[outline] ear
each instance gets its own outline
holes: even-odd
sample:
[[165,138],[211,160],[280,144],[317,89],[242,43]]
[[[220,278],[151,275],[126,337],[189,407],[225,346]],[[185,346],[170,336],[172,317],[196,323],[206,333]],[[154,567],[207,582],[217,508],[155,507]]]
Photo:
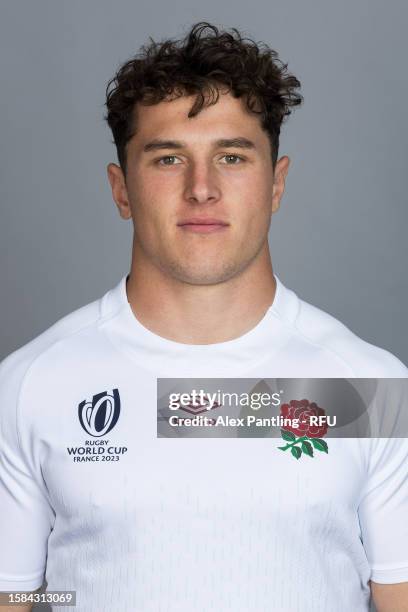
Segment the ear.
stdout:
[[281,199],[283,195],[285,187],[285,181],[288,171],[290,163],[290,160],[288,156],[283,156],[276,162],[274,172],[273,186],[272,193],[272,214],[276,212],[279,208]]
[[107,167],[108,178],[111,186],[112,194],[114,200],[118,208],[120,216],[124,219],[130,219],[132,215],[124,175],[121,167],[111,162]]

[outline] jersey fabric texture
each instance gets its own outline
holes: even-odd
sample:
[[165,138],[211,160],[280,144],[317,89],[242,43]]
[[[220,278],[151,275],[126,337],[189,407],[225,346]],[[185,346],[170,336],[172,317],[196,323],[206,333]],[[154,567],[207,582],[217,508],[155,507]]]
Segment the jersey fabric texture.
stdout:
[[[330,439],[330,453],[299,461],[275,449],[283,440],[267,438],[157,438],[157,377],[267,377],[348,377],[407,378],[408,370],[394,355],[359,338],[336,318],[302,300],[275,275],[277,286],[273,304],[255,327],[235,340],[208,345],[191,345],[174,342],[154,334],[137,320],[127,299],[126,276],[101,298],[73,312],[3,360],[0,367],[0,591],[35,590],[47,579],[48,590],[75,590],[77,612],[189,612],[266,611],[365,612],[369,609],[370,581],[393,583],[408,581],[408,448],[406,439]],[[87,432],[78,415],[98,395],[120,401],[120,414],[113,428],[98,438]],[[113,460],[75,461],[77,448],[90,447]]]

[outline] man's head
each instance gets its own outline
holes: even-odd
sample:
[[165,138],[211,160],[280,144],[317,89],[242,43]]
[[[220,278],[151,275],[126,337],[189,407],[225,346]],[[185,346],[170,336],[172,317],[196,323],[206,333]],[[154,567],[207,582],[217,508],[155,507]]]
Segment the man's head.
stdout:
[[[115,200],[123,218],[133,218],[135,232],[134,244],[139,254],[162,271],[183,282],[195,284],[212,284],[224,281],[240,273],[266,248],[271,215],[279,206],[289,162],[287,157],[278,158],[279,133],[283,120],[303,98],[295,91],[301,84],[286,69],[273,50],[243,38],[235,28],[232,35],[206,23],[195,24],[184,40],[154,43],[142,48],[141,53],[122,66],[107,87],[107,120],[112,130],[120,165],[108,164],[108,174]],[[197,220],[214,218],[224,223],[223,227],[207,233],[184,223]]]

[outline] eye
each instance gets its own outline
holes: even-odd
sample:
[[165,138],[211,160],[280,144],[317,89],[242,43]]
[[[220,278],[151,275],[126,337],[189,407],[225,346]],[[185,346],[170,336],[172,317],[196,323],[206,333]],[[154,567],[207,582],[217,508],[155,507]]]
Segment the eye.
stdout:
[[159,165],[166,165],[168,166],[173,165],[177,165],[173,162],[176,160],[178,160],[178,158],[176,156],[172,155],[168,155],[158,159],[156,162]]
[[225,163],[227,163],[227,165],[238,165],[239,162],[245,161],[243,157],[233,154],[227,154],[223,156],[223,158],[229,160]]

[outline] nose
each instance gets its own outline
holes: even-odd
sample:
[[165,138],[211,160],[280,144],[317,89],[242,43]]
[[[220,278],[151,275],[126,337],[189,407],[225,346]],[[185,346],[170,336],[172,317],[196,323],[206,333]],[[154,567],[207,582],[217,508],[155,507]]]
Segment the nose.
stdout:
[[210,164],[203,161],[192,164],[186,174],[184,196],[187,201],[192,204],[214,203],[220,200],[221,192],[216,173],[216,171]]

